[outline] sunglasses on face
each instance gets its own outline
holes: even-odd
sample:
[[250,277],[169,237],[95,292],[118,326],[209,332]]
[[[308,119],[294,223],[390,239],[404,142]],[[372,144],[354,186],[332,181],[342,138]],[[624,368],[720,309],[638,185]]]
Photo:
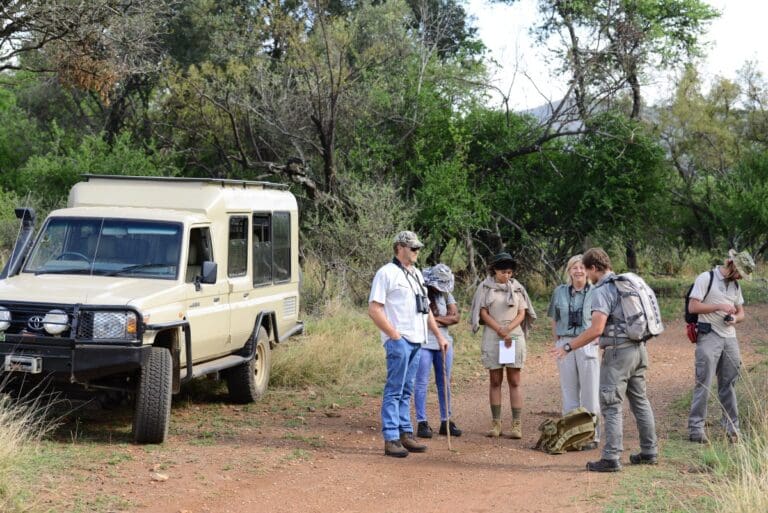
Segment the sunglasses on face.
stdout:
[[413,252],[419,252],[421,248],[419,247],[409,247],[409,249]]

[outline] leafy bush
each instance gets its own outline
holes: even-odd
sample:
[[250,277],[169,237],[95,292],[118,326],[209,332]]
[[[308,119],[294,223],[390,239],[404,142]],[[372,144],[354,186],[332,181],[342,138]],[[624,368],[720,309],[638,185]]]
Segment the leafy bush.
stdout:
[[145,176],[174,176],[179,174],[179,170],[175,166],[172,154],[165,154],[150,147],[148,150],[134,145],[128,133],[122,133],[110,145],[99,136],[86,136],[78,147],[68,148],[54,142],[50,151],[43,155],[31,157],[19,171],[17,182],[17,190],[25,193],[28,191],[42,199],[44,205],[50,206],[59,203],[66,198],[70,188],[81,179],[82,174],[132,175]]
[[303,287],[305,310],[315,311],[322,307],[327,300],[331,298],[358,303],[364,302],[367,297],[372,279],[377,269],[393,257],[392,239],[396,233],[409,227],[413,217],[413,207],[402,199],[396,188],[386,184],[367,184],[355,182],[345,186],[345,203],[333,203],[309,213],[304,220],[303,234],[305,246],[306,263],[304,267]]

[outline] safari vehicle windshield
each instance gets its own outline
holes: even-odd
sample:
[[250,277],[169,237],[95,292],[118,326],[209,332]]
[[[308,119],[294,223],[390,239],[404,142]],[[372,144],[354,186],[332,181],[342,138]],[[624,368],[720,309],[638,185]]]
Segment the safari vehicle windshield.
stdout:
[[175,280],[179,270],[182,226],[178,223],[125,219],[64,217],[50,217],[30,254],[24,272],[39,274],[72,274],[131,277]]

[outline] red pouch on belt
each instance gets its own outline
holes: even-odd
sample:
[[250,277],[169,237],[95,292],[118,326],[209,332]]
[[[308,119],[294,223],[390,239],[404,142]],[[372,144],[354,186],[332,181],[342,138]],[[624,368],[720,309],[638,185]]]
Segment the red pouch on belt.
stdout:
[[686,332],[687,336],[691,343],[697,343],[698,332],[697,323],[686,323]]

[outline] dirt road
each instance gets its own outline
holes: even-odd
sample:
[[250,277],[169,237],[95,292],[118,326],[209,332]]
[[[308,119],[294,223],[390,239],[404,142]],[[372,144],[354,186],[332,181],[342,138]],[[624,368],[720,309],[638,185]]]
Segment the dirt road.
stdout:
[[[112,461],[83,469],[90,477],[78,481],[77,473],[68,477],[70,484],[81,482],[80,490],[70,490],[72,500],[86,496],[112,498],[108,511],[153,513],[338,512],[557,512],[598,512],[609,501],[621,475],[588,473],[583,469],[587,460],[599,458],[599,450],[552,456],[531,449],[537,438],[536,428],[542,419],[559,415],[560,397],[555,364],[547,355],[531,357],[523,374],[524,395],[523,440],[485,438],[489,417],[485,376],[462,388],[454,397],[454,417],[465,435],[453,439],[453,451],[449,451],[445,437],[433,437],[426,454],[412,454],[404,459],[384,458],[379,426],[379,397],[365,397],[361,407],[309,412],[287,419],[284,412],[222,404],[215,410],[194,406],[174,411],[174,421],[189,426],[189,430],[175,431],[164,446],[156,448],[114,443]],[[679,321],[650,344],[649,395],[656,414],[661,445],[670,437],[684,437],[686,418],[670,412],[670,404],[691,389],[693,347],[686,339]],[[752,336],[761,336],[768,314],[768,306],[749,309],[749,320],[740,330],[745,361],[755,358],[748,343]],[[639,449],[633,419],[625,406],[625,464],[629,454]],[[196,432],[213,424],[225,434],[207,442]],[[430,392],[430,417],[437,420],[435,393]],[[505,426],[509,424],[509,408],[504,406]],[[637,471],[626,464],[624,473]],[[210,417],[196,421],[196,414]]]

